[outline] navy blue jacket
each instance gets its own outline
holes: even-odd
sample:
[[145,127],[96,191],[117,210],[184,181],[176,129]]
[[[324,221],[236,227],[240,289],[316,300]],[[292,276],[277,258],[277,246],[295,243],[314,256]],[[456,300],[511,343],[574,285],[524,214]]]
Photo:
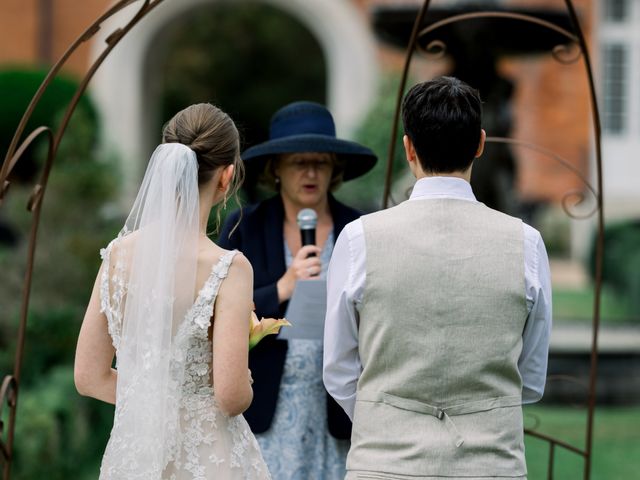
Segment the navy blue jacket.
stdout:
[[[229,238],[229,233],[240,217],[240,210],[230,214],[224,223],[217,243],[224,248],[240,250],[252,264],[254,275],[254,299],[257,317],[283,318],[288,302],[278,303],[276,282],[284,275],[286,268],[284,254],[284,208],[280,195],[278,195],[243,209],[241,222]],[[252,404],[244,415],[254,433],[263,433],[269,429],[273,419],[287,351],[287,342],[272,335],[262,340],[249,354],[249,367],[252,371],[254,396]],[[329,430],[334,437],[344,439],[350,438],[351,430],[351,423],[341,407],[327,393],[327,418]],[[329,195],[329,206],[334,226],[334,239],[337,237],[346,224],[360,217],[359,212],[339,202]]]

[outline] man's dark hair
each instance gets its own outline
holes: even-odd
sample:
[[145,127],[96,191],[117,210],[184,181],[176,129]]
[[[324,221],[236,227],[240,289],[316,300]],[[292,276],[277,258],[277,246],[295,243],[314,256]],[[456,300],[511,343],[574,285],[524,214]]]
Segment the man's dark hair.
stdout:
[[424,171],[431,173],[449,173],[466,170],[474,160],[481,137],[481,122],[482,110],[479,92],[455,77],[440,77],[435,79],[415,85],[404,97],[402,108],[402,117],[405,134],[411,139]]

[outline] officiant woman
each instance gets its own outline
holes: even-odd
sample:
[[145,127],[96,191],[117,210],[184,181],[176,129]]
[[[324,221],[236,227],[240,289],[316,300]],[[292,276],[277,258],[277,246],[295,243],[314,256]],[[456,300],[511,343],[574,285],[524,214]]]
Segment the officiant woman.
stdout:
[[[220,233],[219,244],[225,248],[238,249],[250,260],[254,271],[254,300],[258,317],[283,317],[297,281],[313,278],[324,278],[335,241],[343,227],[360,216],[359,212],[337,201],[331,194],[341,183],[361,176],[373,167],[377,159],[372,150],[353,142],[337,138],[332,114],[322,105],[310,102],[296,102],[279,109],[271,118],[269,140],[246,150],[242,156],[247,169],[261,172],[263,181],[275,191],[274,196],[257,204],[246,207],[229,215]],[[269,336],[250,352],[249,364],[254,380],[254,397],[252,405],[244,414],[259,442],[273,479],[343,479],[351,429],[349,419],[331,397],[327,395],[322,382],[322,339],[285,339]],[[297,219],[298,212],[305,207],[317,211],[316,245],[302,246]]]

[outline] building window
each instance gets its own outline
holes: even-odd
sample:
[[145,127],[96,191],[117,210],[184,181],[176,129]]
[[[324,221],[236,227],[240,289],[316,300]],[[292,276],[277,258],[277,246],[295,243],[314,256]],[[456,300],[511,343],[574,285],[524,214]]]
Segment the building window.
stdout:
[[604,17],[605,21],[618,23],[623,22],[628,18],[629,12],[629,0],[603,0],[603,9]]
[[625,45],[617,44],[604,45],[603,52],[603,98],[604,102],[603,109],[603,120],[605,132],[613,134],[623,134],[626,128],[626,112],[627,88],[627,50]]

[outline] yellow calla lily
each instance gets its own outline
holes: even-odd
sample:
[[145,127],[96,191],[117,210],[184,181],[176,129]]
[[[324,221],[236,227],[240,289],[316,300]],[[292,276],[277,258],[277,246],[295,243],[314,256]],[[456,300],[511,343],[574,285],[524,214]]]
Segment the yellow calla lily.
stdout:
[[259,321],[255,313],[256,312],[251,312],[250,321],[249,350],[256,346],[265,336],[278,333],[281,327],[286,326],[291,326],[291,324],[285,319],[263,318]]

